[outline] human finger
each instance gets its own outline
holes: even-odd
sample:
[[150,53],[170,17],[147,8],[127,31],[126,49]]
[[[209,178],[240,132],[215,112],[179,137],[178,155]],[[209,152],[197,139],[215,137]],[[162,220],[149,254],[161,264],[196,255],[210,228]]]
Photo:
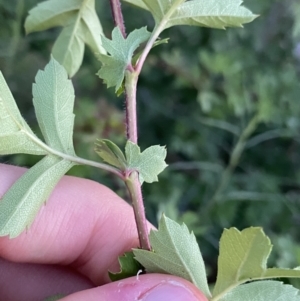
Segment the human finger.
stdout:
[[148,274],[129,278],[120,281],[107,284],[103,286],[79,292],[61,299],[61,301],[87,301],[85,300],[94,301],[130,301],[134,300],[145,301],[166,301],[170,300],[175,301],[207,301],[207,299],[202,292],[201,292],[191,283],[181,278],[169,275],[155,274]]
[[[0,256],[10,261],[52,264],[70,265],[91,279],[97,285],[108,282],[107,270],[117,270],[117,256],[138,245],[138,237],[132,208],[108,188],[95,182],[79,178],[66,176],[62,179],[54,190],[46,204],[41,209],[29,230],[23,232],[19,237],[12,239],[5,237],[0,237]],[[0,198],[4,193],[27,169],[0,164]]]
[[83,290],[94,287],[94,286],[89,279],[67,267],[55,265],[46,265],[10,262],[0,258],[0,301],[40,301],[50,296],[61,293],[67,295]]

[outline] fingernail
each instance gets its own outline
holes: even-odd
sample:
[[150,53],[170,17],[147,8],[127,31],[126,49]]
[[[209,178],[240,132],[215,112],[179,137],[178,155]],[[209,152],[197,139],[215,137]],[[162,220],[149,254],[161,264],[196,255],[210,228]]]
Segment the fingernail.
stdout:
[[142,301],[195,301],[199,301],[199,299],[187,288],[183,285],[179,283],[173,282],[165,282],[167,283],[163,283],[159,284],[151,289],[145,293],[141,300]]

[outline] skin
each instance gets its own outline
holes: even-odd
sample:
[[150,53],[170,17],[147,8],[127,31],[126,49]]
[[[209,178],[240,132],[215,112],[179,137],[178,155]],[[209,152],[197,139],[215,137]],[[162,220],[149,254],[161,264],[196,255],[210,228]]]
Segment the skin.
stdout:
[[[59,293],[68,294],[62,301],[103,301],[132,300],[157,301],[171,299],[175,301],[203,301],[207,300],[201,292],[190,283],[180,278],[168,275],[152,274],[141,275],[117,282],[111,283],[107,275],[107,271],[118,271],[117,257],[132,248],[138,246],[137,233],[132,208],[108,188],[93,181],[66,176],[59,183],[53,192],[46,205],[42,207],[30,228],[15,239],[0,236],[0,301],[40,301],[47,297]],[[27,169],[0,164],[0,198],[5,192]]]

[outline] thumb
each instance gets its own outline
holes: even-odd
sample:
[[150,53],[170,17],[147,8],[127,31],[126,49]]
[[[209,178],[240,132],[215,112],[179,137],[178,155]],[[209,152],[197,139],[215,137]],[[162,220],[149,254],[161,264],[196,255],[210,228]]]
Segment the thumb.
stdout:
[[131,301],[135,300],[140,301],[166,301],[170,300],[175,301],[207,301],[207,298],[191,283],[181,278],[169,275],[155,274],[147,274],[129,278],[91,289],[79,292],[62,299],[60,301],[87,301],[85,300],[94,301]]

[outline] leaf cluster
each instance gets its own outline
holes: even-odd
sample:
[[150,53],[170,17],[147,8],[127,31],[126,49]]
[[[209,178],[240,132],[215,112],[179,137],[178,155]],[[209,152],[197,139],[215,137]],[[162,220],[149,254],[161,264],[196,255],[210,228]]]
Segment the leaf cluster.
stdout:
[[36,77],[36,82],[33,86],[33,99],[35,107],[36,116],[45,141],[40,140],[31,130],[21,115],[16,105],[13,97],[1,73],[0,76],[0,123],[2,131],[0,135],[0,143],[1,147],[0,154],[5,154],[26,153],[34,155],[46,155],[38,163],[17,180],[1,199],[0,206],[0,235],[14,237],[18,236],[24,229],[29,227],[43,203],[45,203],[55,186],[61,178],[74,164],[68,157],[75,157],[72,138],[74,121],[73,109],[74,101],[74,90],[71,82],[68,78],[65,69],[52,58],[50,62],[46,67],[44,71],[39,71]]
[[102,39],[103,46],[110,55],[99,55],[98,57],[102,64],[102,67],[98,73],[99,77],[103,79],[107,86],[111,87],[115,86],[115,91],[118,92],[121,87],[127,69],[134,69],[132,62],[133,54],[140,44],[155,36],[155,40],[162,31],[170,27],[178,25],[190,25],[224,29],[227,27],[241,27],[243,23],[247,23],[252,21],[257,17],[249,10],[241,6],[241,0],[231,0],[229,4],[227,0],[219,1],[218,0],[207,2],[200,0],[187,1],[183,0],[178,1],[174,0],[171,1],[159,0],[152,1],[148,0],[127,0],[125,1],[147,10],[150,11],[155,21],[156,25],[151,35],[144,27],[130,33],[126,39],[122,35],[120,29],[115,28],[112,33],[112,39],[111,41],[104,37]]
[[257,16],[252,13],[252,12],[241,5],[242,1],[238,0],[215,0],[207,2],[203,0],[194,0],[190,1],[182,0],[178,1],[174,0],[170,1],[158,0],[124,0],[127,2],[137,6],[138,7],[150,11],[157,25],[164,21],[164,29],[178,25],[203,26],[213,28],[225,29],[225,27],[232,27],[242,26],[243,23],[247,23],[253,21]]
[[68,0],[64,1],[56,0],[51,0],[40,3],[35,7],[29,11],[29,15],[26,19],[25,24],[25,29],[27,34],[34,32],[46,30],[55,27],[63,27],[63,28],[54,45],[52,51],[53,57],[64,66],[67,71],[69,76],[72,77],[78,70],[82,63],[85,45],[86,44],[96,53],[106,53],[102,45],[100,35],[103,34],[101,25],[95,9],[95,0],[89,0],[85,1],[77,0]]
[[[294,96],[299,94],[296,82],[298,78],[290,57],[285,56],[275,45],[291,45],[288,36],[282,41],[277,37],[285,35],[278,28],[278,24],[270,27],[260,22],[249,31],[235,33],[230,30],[224,39],[224,33],[212,33],[206,30],[187,32],[185,28],[170,37],[174,44],[174,51],[169,51],[158,57],[151,57],[151,63],[158,67],[162,66],[170,73],[163,77],[147,69],[142,84],[157,84],[153,92],[142,94],[147,96],[140,110],[147,111],[141,122],[141,136],[153,141],[158,138],[152,133],[159,133],[173,151],[170,158],[183,160],[182,164],[171,164],[172,170],[186,170],[187,177],[177,173],[173,176],[168,172],[162,177],[161,188],[156,188],[148,199],[162,211],[166,209],[173,217],[185,220],[190,224],[194,223],[196,232],[214,240],[219,228],[233,224],[243,225],[247,223],[267,225],[274,228],[271,220],[266,218],[266,213],[277,217],[276,228],[288,228],[292,220],[286,217],[286,209],[282,199],[290,206],[296,206],[289,202],[291,194],[282,194],[282,185],[285,191],[295,184],[288,179],[298,165],[295,158],[295,166],[290,166],[289,156],[296,158],[293,151],[294,143],[268,144],[255,154],[250,147],[278,135],[276,130],[285,130],[282,135],[290,138],[299,126],[299,108]],[[268,269],[265,265],[271,249],[269,240],[257,227],[240,232],[235,229],[226,230],[222,235],[217,283],[213,292],[214,300],[263,300],[275,298],[282,300],[299,300],[298,291],[289,286],[272,281],[255,282],[239,285],[249,280],[298,275],[298,270]],[[3,127],[5,139],[11,139],[14,143],[6,145],[11,154],[20,152],[46,156],[45,162],[37,167],[40,171],[44,168],[43,178],[36,177],[37,171],[32,169],[32,180],[37,186],[51,175],[50,166],[56,166],[58,152],[74,156],[73,148],[67,143],[71,138],[67,134],[55,140],[54,153],[50,157],[47,146],[52,140],[51,135],[47,137],[47,126],[42,131],[46,142],[41,144],[10,100],[9,110],[15,118],[1,118],[0,123]],[[201,201],[207,202],[226,164],[226,159],[230,154],[230,148],[242,133],[245,125],[253,115],[258,115],[261,123],[255,130],[253,139],[248,141],[245,161],[226,189],[219,197],[208,217],[214,219],[214,232],[211,226],[204,226],[199,219],[198,209]],[[104,71],[105,63],[118,66],[116,62],[120,63],[120,73],[103,75],[103,79],[117,87],[122,83],[126,68],[137,63],[132,57],[137,48],[128,47],[124,56],[116,53],[101,56],[104,64],[99,73]],[[164,233],[151,234],[156,247],[150,257],[149,269],[164,266],[159,260],[165,260],[165,245],[160,249],[161,236],[171,242],[178,239],[172,238],[171,232],[185,233],[190,238],[186,227],[173,225],[164,220]],[[119,150],[106,141],[102,146],[102,159],[123,171],[128,168],[128,157]],[[170,7],[160,6],[163,1],[132,1],[127,1],[151,12],[158,27],[162,20],[161,12],[168,12]],[[226,26],[238,26],[242,12],[248,15],[239,1],[231,1],[239,14],[226,20]],[[213,16],[197,15],[195,19],[197,24],[190,24],[192,19],[186,16],[179,18],[181,24],[206,26]],[[139,170],[141,183],[147,177],[140,161],[133,158],[131,162],[132,169]],[[272,4],[253,1],[253,7],[264,14]],[[182,1],[174,11],[178,13],[178,7],[197,6],[203,1]],[[184,263],[185,269],[181,276],[193,281],[192,268]],[[7,86],[2,78],[0,96],[5,95],[5,101],[10,98]],[[188,54],[185,58],[179,49],[183,39],[191,44],[186,50]],[[139,159],[144,154],[137,145],[131,145],[129,153],[135,153]],[[223,27],[223,18],[215,17],[210,27]],[[137,46],[149,38],[148,32],[146,38],[136,35],[133,44]],[[100,41],[112,45],[118,41],[113,35],[111,40],[104,38]],[[173,26],[174,19],[171,14],[164,28]],[[231,256],[237,252],[244,259],[243,264]],[[180,262],[185,260],[175,247],[175,255]],[[223,1],[211,1],[215,9]],[[267,43],[273,33],[275,42],[271,45]],[[170,74],[176,74],[177,81],[170,81]],[[201,51],[192,46],[202,42]],[[70,125],[72,118],[70,113],[65,124]],[[167,204],[158,203],[168,195]],[[35,93],[44,96],[44,87]],[[201,266],[201,277],[205,278],[205,269]],[[207,284],[205,280],[200,286],[204,291]],[[151,181],[156,177],[155,172],[150,175]],[[188,37],[193,32],[193,44]],[[231,248],[237,244],[244,248]],[[42,192],[41,199],[49,192]],[[213,253],[205,249],[205,255]],[[168,228],[177,229],[168,233]],[[247,201],[236,204],[236,200]],[[43,115],[40,120],[42,130]],[[252,250],[246,255],[244,250]],[[233,289],[224,294],[227,288]],[[72,72],[76,69],[70,64]],[[4,103],[1,98],[1,110]],[[121,41],[126,45],[126,38]],[[150,118],[151,128],[147,123]],[[178,187],[185,191],[185,196]],[[286,149],[291,150],[287,156]],[[191,72],[186,71],[189,65]],[[266,11],[260,9],[266,6]]]
[[300,269],[267,268],[267,261],[272,248],[269,238],[265,235],[261,228],[253,227],[240,231],[235,228],[225,229],[221,237],[218,264],[218,268],[217,281],[211,294],[206,279],[206,272],[202,256],[195,238],[194,234],[189,232],[185,225],[180,225],[163,215],[160,221],[158,231],[152,229],[149,237],[153,249],[149,251],[137,249],[133,251],[136,259],[145,267],[146,271],[154,273],[165,273],[179,276],[192,282],[204,293],[209,300],[231,301],[238,300],[251,300],[262,301],[276,298],[276,300],[300,300],[300,292],[291,285],[285,285],[281,282],[266,280],[277,278],[300,278]]
[[163,171],[167,166],[165,162],[166,154],[166,148],[158,145],[149,147],[141,153],[138,145],[128,140],[125,147],[125,156],[122,152],[114,143],[108,140],[101,140],[96,143],[95,150],[104,161],[118,168],[125,173],[129,174],[133,171],[137,171],[139,174],[139,180],[141,184],[145,181],[145,182],[150,183],[158,181],[157,175]]

